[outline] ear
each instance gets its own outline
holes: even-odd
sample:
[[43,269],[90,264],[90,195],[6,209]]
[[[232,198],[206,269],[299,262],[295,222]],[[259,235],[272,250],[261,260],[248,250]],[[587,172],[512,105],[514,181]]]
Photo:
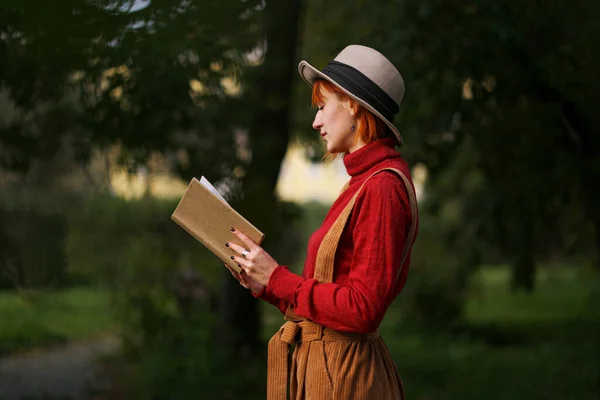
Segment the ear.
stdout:
[[359,106],[360,107],[358,103],[349,99],[348,100],[346,104],[346,105],[352,117],[355,117],[359,110]]

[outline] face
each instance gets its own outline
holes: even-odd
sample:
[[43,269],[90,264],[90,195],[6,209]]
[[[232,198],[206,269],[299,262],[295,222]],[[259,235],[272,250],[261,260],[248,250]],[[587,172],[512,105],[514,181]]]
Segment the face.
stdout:
[[334,94],[329,92],[323,88],[322,91],[323,99],[323,103],[318,104],[319,108],[312,125],[314,129],[318,130],[325,141],[327,145],[327,150],[331,153],[350,153],[361,147],[361,141],[357,142],[355,134],[352,130],[353,118],[354,112],[351,108],[348,99],[341,100]]

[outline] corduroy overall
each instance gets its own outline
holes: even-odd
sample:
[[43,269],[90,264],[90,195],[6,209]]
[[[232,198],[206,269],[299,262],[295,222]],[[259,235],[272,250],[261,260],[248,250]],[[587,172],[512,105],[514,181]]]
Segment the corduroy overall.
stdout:
[[[378,332],[364,334],[344,332],[333,330],[298,316],[290,306],[285,315],[286,322],[270,341],[268,347],[268,369],[267,400],[286,400],[288,395],[290,400],[335,400],[339,399],[382,400],[404,400],[405,396],[402,381],[385,343]],[[401,171],[391,168],[385,168],[376,172],[369,177],[348,203],[325,236],[318,250],[314,276],[320,283],[331,283],[333,278],[335,253],[346,222],[364,185],[369,178],[385,170],[390,170],[402,177],[407,190],[411,208],[412,223],[404,245],[401,265],[403,265],[414,239],[417,223],[417,210],[416,197],[410,181]],[[288,367],[289,345],[295,345],[291,363],[291,372]]]

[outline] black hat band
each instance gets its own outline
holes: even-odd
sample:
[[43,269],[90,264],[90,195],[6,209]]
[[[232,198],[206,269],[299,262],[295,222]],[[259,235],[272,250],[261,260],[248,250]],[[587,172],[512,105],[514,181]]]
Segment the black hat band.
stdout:
[[342,87],[370,105],[382,115],[387,121],[393,122],[395,116],[399,111],[399,106],[387,93],[362,73],[356,69],[346,64],[335,61],[331,61],[325,66],[321,72],[326,75]]

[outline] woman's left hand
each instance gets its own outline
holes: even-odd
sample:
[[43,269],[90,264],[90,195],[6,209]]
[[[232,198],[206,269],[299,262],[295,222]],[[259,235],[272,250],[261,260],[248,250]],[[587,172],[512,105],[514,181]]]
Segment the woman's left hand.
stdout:
[[[234,261],[239,265],[250,278],[262,285],[266,287],[273,272],[277,268],[278,264],[268,253],[247,236],[236,229],[232,229],[232,233],[238,237],[244,245],[244,247],[232,243],[228,243],[229,247],[240,255],[233,257]],[[245,257],[242,254],[247,250]]]

